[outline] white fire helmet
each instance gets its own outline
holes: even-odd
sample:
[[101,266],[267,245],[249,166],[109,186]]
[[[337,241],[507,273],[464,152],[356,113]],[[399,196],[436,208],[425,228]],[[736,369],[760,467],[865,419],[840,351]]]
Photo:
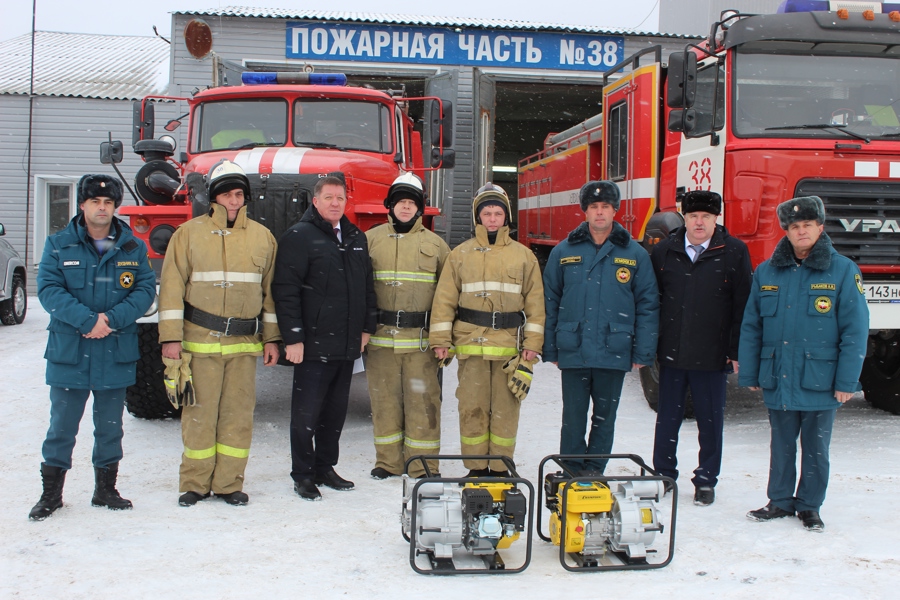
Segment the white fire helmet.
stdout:
[[384,201],[384,207],[390,210],[395,203],[402,199],[411,199],[417,204],[419,214],[424,213],[426,195],[422,181],[420,178],[412,173],[407,172],[400,175],[393,182]]
[[210,201],[214,202],[217,196],[237,188],[241,188],[244,192],[245,202],[250,201],[250,187],[249,180],[241,167],[227,159],[223,159],[215,164],[210,170],[207,177]]

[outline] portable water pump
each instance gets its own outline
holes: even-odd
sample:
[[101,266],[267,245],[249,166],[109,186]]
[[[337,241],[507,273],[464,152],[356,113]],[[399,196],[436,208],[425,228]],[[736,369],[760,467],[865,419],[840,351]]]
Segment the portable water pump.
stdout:
[[[464,456],[436,455],[414,457],[409,460],[438,459],[442,461],[469,459],[503,460],[507,467],[510,477],[449,478],[431,477],[426,463],[424,477],[416,479],[403,474],[403,501],[401,519],[403,536],[410,544],[410,562],[413,569],[423,574],[488,573],[513,573],[523,571],[530,562],[534,496],[533,486],[517,474],[511,458],[496,456]],[[525,561],[518,567],[508,567],[498,551],[507,550],[525,533]],[[423,555],[427,557],[430,569],[424,569],[417,565],[416,558]]]
[[[657,537],[665,532],[659,508],[665,494],[665,483],[669,482],[675,490],[674,481],[656,474],[637,455],[550,455],[540,463],[539,477],[542,481],[546,507],[549,511],[549,537],[543,534],[539,514],[538,533],[542,539],[560,547],[560,562],[568,570],[578,571],[585,570],[644,569],[663,567],[671,561],[674,545],[674,530],[677,493],[673,493],[671,515],[668,521],[669,527],[668,556],[661,562],[650,562],[647,557],[658,553],[653,546]],[[630,476],[577,475],[565,460],[627,459],[638,465],[640,475]],[[561,472],[544,474],[544,466],[550,460],[563,468]],[[567,560],[569,556],[574,567]]]

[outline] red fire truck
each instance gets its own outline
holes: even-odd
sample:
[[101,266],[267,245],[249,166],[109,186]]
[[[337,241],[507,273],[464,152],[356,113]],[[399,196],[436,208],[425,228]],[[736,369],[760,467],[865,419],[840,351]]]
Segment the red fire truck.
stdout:
[[[434,98],[406,98],[397,94],[347,85],[344,74],[265,73],[243,73],[243,85],[202,90],[190,98],[151,96],[135,103],[133,149],[145,162],[135,177],[135,190],[140,203],[119,208],[120,215],[129,217],[133,231],[148,244],[150,261],[158,275],[168,243],[178,225],[209,209],[204,174],[223,157],[241,165],[250,180],[252,201],[248,203],[248,216],[268,227],[277,238],[299,220],[312,201],[312,191],[318,179],[330,174],[341,176],[347,184],[347,217],[363,230],[387,220],[383,200],[392,181],[404,171],[423,176],[426,170],[452,167],[456,157],[452,148],[452,108],[449,102]],[[130,413],[147,419],[176,415],[165,396],[155,314],[141,320],[141,353],[136,384],[127,390],[126,403]],[[172,101],[187,101],[188,113],[167,123],[165,130],[174,131],[184,118],[188,119],[187,150],[175,159],[175,139],[167,135],[154,140],[155,106]],[[122,159],[122,142],[110,141],[101,146],[101,162],[114,165]],[[411,101],[422,101],[424,131],[420,131],[408,111]],[[427,226],[439,211],[428,206],[425,216]],[[428,168],[422,156],[428,153]]]
[[[548,136],[542,151],[519,162],[519,239],[545,260],[549,250],[584,219],[578,205],[578,190],[587,180],[608,179],[618,183],[623,198],[617,220],[648,248],[683,223],[678,211],[682,194],[699,188],[719,192],[725,201],[720,223],[749,246],[754,267],[769,256],[782,235],[775,209],[779,203],[796,196],[817,195],[826,203],[826,230],[838,251],[856,261],[863,273],[871,317],[867,357],[861,378],[867,399],[875,405],[900,415],[900,118],[900,11],[849,13],[847,10],[751,15],[725,11],[702,44],[690,44],[662,65],[659,47],[644,50],[611,69],[604,77],[602,113],[564,132]],[[641,369],[645,393],[653,405],[658,382],[654,369]],[[799,2],[786,2],[784,11],[794,10]]]

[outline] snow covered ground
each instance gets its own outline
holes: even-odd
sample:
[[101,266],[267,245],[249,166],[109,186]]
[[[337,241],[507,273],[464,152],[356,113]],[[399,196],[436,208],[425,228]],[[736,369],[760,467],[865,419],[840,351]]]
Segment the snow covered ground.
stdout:
[[[120,469],[119,490],[136,504],[133,511],[115,512],[90,506],[93,477],[90,459],[92,425],[88,408],[64,491],[65,506],[44,522],[29,522],[27,513],[40,496],[40,448],[47,426],[49,401],[42,360],[48,317],[33,297],[24,325],[0,328],[0,390],[2,505],[0,516],[0,598],[288,598],[455,598],[552,597],[588,591],[590,597],[767,597],[896,598],[900,572],[900,554],[894,541],[900,491],[900,419],[870,408],[863,399],[854,399],[839,411],[833,440],[831,482],[822,514],[827,529],[822,535],[804,531],[796,518],[756,524],[743,517],[747,511],[764,505],[768,455],[768,427],[762,402],[747,393],[729,399],[724,462],[715,505],[703,508],[693,506],[690,473],[696,463],[696,424],[685,422],[679,454],[682,470],[674,561],[660,570],[573,574],[561,569],[557,548],[535,539],[530,568],[515,576],[465,575],[438,579],[416,574],[409,566],[409,549],[399,530],[400,481],[369,479],[374,453],[363,376],[356,379],[337,472],[356,482],[356,491],[339,493],[323,487],[324,501],[310,504],[292,492],[288,440],[290,368],[260,369],[260,389],[252,451],[245,479],[251,503],[238,509],[213,498],[189,509],[177,506],[177,475],[181,449],[179,421],[140,421],[126,414],[125,456]],[[558,370],[551,365],[538,365],[532,394],[524,401],[517,453],[518,471],[536,485],[540,459],[557,451],[560,414]],[[644,403],[637,374],[628,375],[618,418],[615,452],[634,453],[651,460],[654,414]],[[456,369],[454,364],[445,377],[444,453],[459,453],[455,405]],[[441,468],[446,476],[462,476],[462,465]]]

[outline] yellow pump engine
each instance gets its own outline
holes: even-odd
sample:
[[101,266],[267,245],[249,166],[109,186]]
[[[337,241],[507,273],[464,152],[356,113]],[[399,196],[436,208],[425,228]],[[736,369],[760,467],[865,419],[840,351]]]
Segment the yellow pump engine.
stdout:
[[[657,475],[646,475],[649,468],[637,457],[626,455],[639,461],[642,468],[639,476],[605,477],[601,475],[579,477],[564,467],[564,471],[543,475],[544,463],[555,456],[548,457],[540,464],[546,507],[549,511],[549,538],[539,532],[542,538],[560,547],[561,562],[568,570],[631,568],[654,568],[665,565],[671,560],[674,538],[674,494],[670,526],[669,555],[663,564],[647,562],[648,556],[657,553],[653,547],[656,537],[664,532],[659,506],[665,494],[665,478]],[[565,559],[568,555],[576,566],[571,568]]]

